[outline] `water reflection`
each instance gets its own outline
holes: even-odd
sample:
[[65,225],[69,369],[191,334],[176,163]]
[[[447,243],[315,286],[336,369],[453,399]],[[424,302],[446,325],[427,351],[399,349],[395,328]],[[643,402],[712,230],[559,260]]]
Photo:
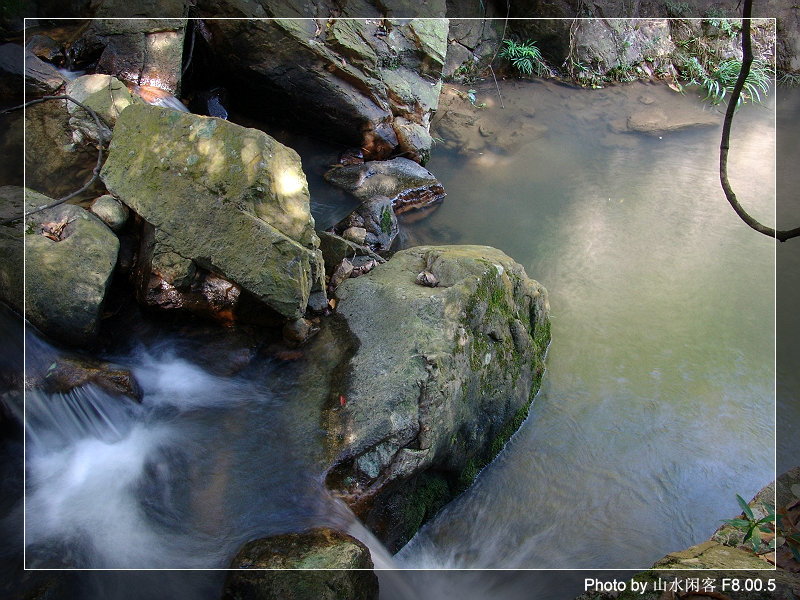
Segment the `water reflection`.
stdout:
[[[729,207],[718,184],[718,128],[712,127],[652,135],[613,132],[607,124],[635,110],[644,91],[658,104],[699,104],[698,100],[646,85],[626,86],[600,92],[570,91],[540,83],[529,86],[536,100],[536,119],[547,123],[548,134],[510,156],[469,161],[457,156],[435,156],[430,166],[448,189],[448,199],[427,223],[407,224],[414,239],[435,244],[434,230],[445,225],[462,233],[462,242],[499,246],[550,290],[553,336],[545,384],[524,427],[475,485],[432,522],[399,554],[404,566],[547,568],[644,568],[668,552],[705,540],[725,517],[736,512],[735,493],[749,497],[773,478],[774,242],[747,229]],[[771,108],[747,107],[738,113],[733,132],[730,172],[736,194],[754,215],[768,223],[774,220],[774,118]],[[519,84],[504,94],[525,102],[526,88]]]

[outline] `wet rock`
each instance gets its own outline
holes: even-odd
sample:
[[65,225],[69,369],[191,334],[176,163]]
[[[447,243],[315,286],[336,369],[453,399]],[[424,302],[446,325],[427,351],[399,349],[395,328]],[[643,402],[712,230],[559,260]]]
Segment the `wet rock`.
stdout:
[[304,344],[318,329],[313,326],[312,322],[304,318],[299,318],[286,324],[283,328],[283,337],[290,345],[297,346]]
[[65,57],[62,45],[46,35],[40,34],[35,34],[27,37],[26,42],[25,49],[33,54],[37,57],[51,64],[61,64],[65,61]]
[[126,223],[130,212],[127,207],[112,196],[106,194],[95,199],[90,208],[91,212],[99,218],[115,232],[119,231]]
[[397,219],[393,207],[393,201],[386,196],[374,196],[362,204],[356,211],[362,218],[366,232],[365,243],[381,252],[389,250],[399,231]]
[[[116,262],[119,246],[117,238],[103,222],[91,213],[77,206],[63,204],[54,208],[34,214],[26,219],[25,257],[26,263],[26,291],[25,306],[27,319],[45,334],[69,344],[86,344],[95,340],[105,298]],[[36,232],[43,223],[64,224],[58,242]],[[29,190],[26,201],[36,206],[52,202],[52,200]]]
[[50,365],[44,373],[38,373],[33,384],[49,394],[56,393],[65,393],[75,388],[90,384],[96,385],[110,394],[126,396],[137,401],[141,401],[142,392],[131,371],[119,365],[85,357],[61,357]]
[[406,157],[411,159],[420,164],[423,165],[429,160],[432,146],[433,146],[433,140],[428,130],[421,125],[401,117],[397,117],[393,122],[393,126],[398,142],[399,153]]
[[[270,4],[230,2],[212,3],[206,0],[196,3],[199,16],[223,14],[240,17],[257,17],[259,21],[206,21],[211,49],[232,79],[246,83],[249,97],[258,98],[269,97],[274,113],[294,122],[303,122],[316,131],[323,131],[346,145],[362,148],[367,160],[385,159],[403,145],[403,150],[423,161],[430,148],[427,132],[431,116],[436,109],[441,85],[440,79],[447,45],[447,19],[381,19],[377,8],[361,4],[345,4],[339,9],[341,17],[363,17],[354,19],[330,17],[330,11],[323,8],[324,20],[302,19],[267,19],[263,17],[295,15],[309,18],[316,9],[310,6],[303,10]],[[395,128],[397,118],[416,124],[418,136],[406,135],[399,139],[396,129],[405,130],[402,120]],[[261,112],[261,107],[254,101],[251,110]],[[365,9],[377,18],[363,18]]]
[[[651,108],[633,113],[627,118],[626,125],[627,131],[646,133],[652,135],[656,135],[688,128],[715,126],[720,125],[722,114],[708,111],[703,111],[694,107],[694,110],[669,110],[657,108]],[[616,122],[611,124],[612,128],[618,128],[619,126]]]
[[[336,290],[337,314],[345,319],[359,345],[347,368],[351,376],[338,387],[347,404],[330,410],[326,418],[333,461],[326,482],[393,551],[403,545],[426,518],[475,478],[478,469],[493,457],[522,422],[542,377],[544,354],[549,340],[548,303],[545,289],[527,277],[523,268],[497,249],[478,246],[417,247],[396,253],[391,260],[360,277],[347,279]],[[428,270],[440,284],[433,288],[416,284],[419,272]]]
[[[271,599],[320,600],[377,600],[379,588],[369,551],[365,545],[353,537],[328,528],[318,528],[307,532],[286,534],[252,541],[244,545],[233,560],[225,584],[222,597],[227,600],[267,600]],[[308,569],[294,571],[281,569]]]
[[[23,299],[24,275],[24,252],[23,248],[24,222],[21,218],[19,221],[0,227],[0,299],[20,314],[24,313]],[[0,191],[0,220],[21,217],[24,211],[24,188],[13,186],[1,186]]]
[[327,172],[324,177],[330,183],[344,189],[364,202],[379,196],[389,197],[395,213],[401,213],[408,210],[425,207],[442,200],[446,194],[442,185],[430,171],[409,159],[400,157],[386,161],[369,161],[359,165],[338,166]]
[[152,289],[154,280],[176,294],[192,282],[198,267],[243,289],[284,317],[295,320],[304,314],[311,292],[324,290],[323,260],[310,211],[308,189],[298,154],[261,132],[221,120],[144,105],[131,105],[120,115],[101,176],[109,190],[143,219],[151,229],[143,238],[137,286],[144,290]]

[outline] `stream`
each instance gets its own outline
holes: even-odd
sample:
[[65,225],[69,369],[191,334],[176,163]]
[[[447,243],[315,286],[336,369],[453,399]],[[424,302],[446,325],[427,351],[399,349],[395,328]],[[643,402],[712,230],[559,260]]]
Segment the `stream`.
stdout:
[[[644,569],[665,554],[706,540],[724,519],[738,512],[735,494],[748,498],[775,477],[775,243],[745,227],[726,203],[717,179],[719,127],[706,127],[655,135],[614,131],[608,127],[652,96],[657,106],[703,106],[693,90],[679,96],[664,86],[637,84],[587,91],[547,82],[502,84],[505,109],[498,108],[493,86],[475,86],[488,111],[518,111],[540,126],[538,135],[507,153],[487,149],[466,155],[435,146],[428,168],[441,180],[449,196],[423,219],[401,218],[402,244],[488,244],[504,250],[550,291],[552,338],[543,385],[522,428],[468,490],[445,508],[392,558],[343,505],[329,497],[314,466],[324,434],[312,410],[292,405],[293,370],[241,332],[134,317],[117,325],[102,356],[132,368],[145,394],[141,404],[123,404],[91,385],[53,399],[38,392],[26,393],[26,510],[4,499],[6,539],[21,540],[23,514],[27,566],[40,568],[199,569],[205,572],[142,573],[133,587],[127,574],[88,574],[75,585],[83,597],[132,598],[152,597],[217,598],[230,558],[247,539],[323,524],[345,529],[369,545],[379,569]],[[775,94],[762,106],[743,106],[734,122],[729,170],[735,192],[757,218],[770,223],[775,219]],[[534,573],[502,576],[482,571],[441,573],[382,571],[381,598],[481,598],[488,594],[530,598],[530,585],[538,580],[541,598],[573,598],[582,588],[567,589]],[[343,203],[341,195],[327,191],[317,174],[330,156],[306,140],[299,142],[318,225],[335,221]],[[28,330],[25,337],[27,369],[43,369],[61,353]],[[778,410],[796,411],[794,370],[779,361]],[[779,88],[779,124],[796,128],[800,92]],[[2,473],[5,489],[22,490],[22,482],[12,472],[23,448],[6,440]],[[778,448],[780,471],[793,466],[791,442],[780,436]],[[1,320],[7,339],[18,339],[13,318],[4,313]],[[795,254],[778,254],[787,270],[797,272]],[[3,548],[4,566],[17,560],[8,543]]]

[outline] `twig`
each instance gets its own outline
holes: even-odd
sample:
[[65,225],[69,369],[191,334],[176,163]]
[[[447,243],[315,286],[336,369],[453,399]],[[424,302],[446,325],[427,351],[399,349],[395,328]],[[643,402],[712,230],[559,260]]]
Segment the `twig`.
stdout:
[[489,64],[489,68],[493,78],[497,91],[499,99],[500,99],[501,107],[503,110],[505,108],[504,105],[501,93],[500,92],[499,86],[495,76],[495,74],[491,65],[492,64]]
[[191,64],[193,55],[194,46],[195,42],[196,28],[192,20],[192,32],[190,40],[189,55],[186,63],[182,70],[181,75],[181,79],[183,79]]
[[95,167],[92,172],[92,177],[79,189],[67,195],[48,205],[44,205],[20,216],[0,221],[0,226],[9,224],[28,217],[39,212],[55,207],[73,198],[88,189],[98,178],[103,162],[103,124],[110,128],[108,124],[103,122],[100,116],[93,110],[84,104],[67,95],[57,95],[53,96],[45,96],[32,100],[21,105],[6,109],[0,112],[2,114],[21,109],[50,100],[66,100],[72,102],[90,114],[97,125],[99,142],[98,147],[98,157]]
[[742,46],[743,52],[742,65],[736,83],[729,99],[724,120],[720,148],[720,179],[722,187],[728,201],[738,216],[750,227],[756,231],[783,242],[791,238],[800,236],[800,228],[789,230],[776,230],[763,224],[748,214],[738,201],[728,179],[727,170],[727,165],[730,137],[730,131],[734,114],[746,79],[749,74],[753,59],[751,43],[750,25],[752,4],[752,0],[744,0],[742,27]]

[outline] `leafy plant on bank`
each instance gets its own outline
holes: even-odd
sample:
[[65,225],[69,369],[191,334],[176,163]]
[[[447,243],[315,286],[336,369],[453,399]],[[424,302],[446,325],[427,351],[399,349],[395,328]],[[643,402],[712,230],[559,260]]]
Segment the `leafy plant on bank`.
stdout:
[[[773,528],[776,516],[774,509],[767,507],[763,507],[768,511],[766,515],[760,519],[756,519],[750,506],[741,496],[736,494],[737,501],[742,509],[744,518],[723,519],[724,522],[732,526],[745,534],[743,539],[742,544],[747,544],[749,540],[754,552],[757,552],[761,542],[760,532],[774,534]],[[770,548],[774,548],[775,542],[774,536],[770,544]]]
[[[704,100],[711,100],[714,105],[718,104],[724,99],[726,94],[733,90],[741,68],[741,61],[734,59],[728,59],[722,61],[710,76],[704,77],[701,83],[707,94]],[[746,95],[754,102],[761,103],[761,93],[767,94],[770,86],[772,77],[771,70],[765,62],[759,60],[752,63],[750,71],[742,89],[743,95],[740,100]]]
[[504,46],[498,56],[509,60],[519,73],[526,75],[531,75],[535,72],[539,76],[543,76],[549,74],[549,70],[543,58],[539,49],[535,46],[535,42],[527,41],[523,43],[519,43],[511,39],[505,39],[503,42]]

